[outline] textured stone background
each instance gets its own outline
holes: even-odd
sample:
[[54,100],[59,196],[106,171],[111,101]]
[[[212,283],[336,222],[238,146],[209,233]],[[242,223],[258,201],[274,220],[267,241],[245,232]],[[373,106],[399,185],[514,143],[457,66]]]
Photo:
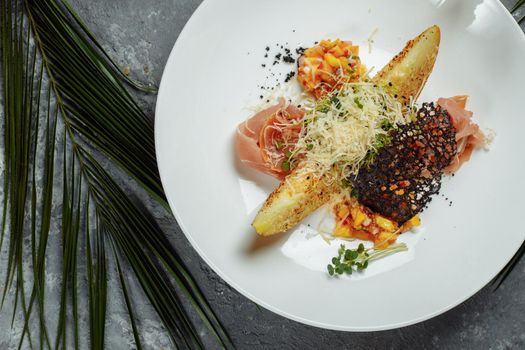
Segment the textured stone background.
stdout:
[[[396,330],[371,333],[350,333],[322,330],[288,320],[259,307],[226,285],[199,257],[186,240],[171,215],[157,206],[123,177],[122,183],[143,198],[179,250],[215,310],[230,333],[236,346],[241,349],[283,348],[292,349],[346,348],[351,349],[389,348],[394,349],[416,348],[421,349],[525,349],[525,259],[520,263],[501,288],[493,292],[490,286],[485,288],[461,305],[431,320],[412,326]],[[132,76],[140,80],[158,84],[167,58],[179,32],[201,1],[194,0],[71,0],[72,4],[120,66],[130,68]],[[133,346],[129,325],[120,302],[110,296],[108,315],[107,345],[108,349],[127,349]],[[138,302],[137,308],[142,317],[140,324],[146,348],[170,348],[170,344],[154,314],[145,302]],[[10,329],[9,304],[0,317],[0,349],[9,349],[17,347],[15,341],[19,328]],[[149,116],[154,119],[155,95],[136,95]],[[146,300],[135,287],[132,292],[136,300]],[[120,294],[113,278],[110,284],[110,292]],[[50,272],[48,282],[52,286],[57,277]],[[519,18],[525,14],[525,8],[514,15]],[[505,0],[504,4],[508,7],[515,0]],[[55,226],[55,238],[59,229]],[[209,338],[207,344],[214,344]],[[50,309],[54,307],[51,300]]]

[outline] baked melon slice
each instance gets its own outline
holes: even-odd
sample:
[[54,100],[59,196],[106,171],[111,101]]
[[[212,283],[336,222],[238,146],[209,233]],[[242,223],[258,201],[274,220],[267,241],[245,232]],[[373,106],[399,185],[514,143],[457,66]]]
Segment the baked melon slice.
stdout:
[[270,194],[263,206],[260,210],[252,224],[257,233],[265,236],[287,231],[309,215],[318,208],[329,201],[330,197],[338,190],[338,186],[334,183],[330,184],[326,183],[323,178],[317,179],[312,175],[308,175],[295,170]]
[[403,50],[399,53],[384,67],[376,74],[372,80],[377,83],[387,85],[386,89],[394,96],[397,96],[398,101],[405,105],[410,102],[411,98],[416,100],[421,92],[433,69],[436,58],[438,53],[440,41],[440,28],[435,25],[430,27],[415,38],[407,42]]

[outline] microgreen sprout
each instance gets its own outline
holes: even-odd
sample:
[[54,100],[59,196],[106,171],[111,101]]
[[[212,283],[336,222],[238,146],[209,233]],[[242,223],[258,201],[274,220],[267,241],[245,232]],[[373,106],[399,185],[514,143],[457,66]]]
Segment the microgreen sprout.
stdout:
[[355,96],[354,101],[356,105],[359,109],[363,109],[364,106],[363,105],[358,97],[356,97]]
[[282,170],[286,172],[290,171],[291,167],[291,163],[294,156],[296,152],[288,151],[287,150],[286,156],[287,158],[281,165]]
[[327,265],[327,269],[330,276],[346,274],[351,275],[355,270],[359,272],[365,270],[370,262],[395,253],[409,250],[406,245],[403,243],[394,244],[385,249],[379,250],[372,248],[365,248],[361,242],[356,249],[347,249],[344,244],[341,244],[338,250],[338,255],[332,258],[331,263]]

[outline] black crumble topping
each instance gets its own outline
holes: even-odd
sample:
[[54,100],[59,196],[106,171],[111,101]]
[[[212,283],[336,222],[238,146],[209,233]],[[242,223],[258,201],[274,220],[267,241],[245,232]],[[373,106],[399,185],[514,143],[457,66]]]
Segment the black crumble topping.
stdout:
[[292,71],[288,73],[285,78],[285,82],[287,82],[291,80],[295,75],[295,73],[296,72]]
[[352,181],[360,202],[374,211],[401,224],[407,221],[427,207],[433,196],[440,191],[443,169],[450,164],[456,152],[455,130],[446,111],[433,103],[425,103],[417,113],[416,121],[401,126],[391,134],[391,140],[389,144],[381,148],[371,165],[360,170],[356,178]]

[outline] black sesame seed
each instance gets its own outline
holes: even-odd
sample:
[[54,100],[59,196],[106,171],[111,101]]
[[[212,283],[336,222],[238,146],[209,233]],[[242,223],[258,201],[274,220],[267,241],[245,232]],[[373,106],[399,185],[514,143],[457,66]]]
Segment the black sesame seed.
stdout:
[[291,80],[293,76],[294,77],[295,76],[295,72],[293,71],[290,72],[286,75],[285,82],[287,82]]
[[283,57],[283,61],[287,63],[295,63],[295,59],[290,55],[289,54]]

